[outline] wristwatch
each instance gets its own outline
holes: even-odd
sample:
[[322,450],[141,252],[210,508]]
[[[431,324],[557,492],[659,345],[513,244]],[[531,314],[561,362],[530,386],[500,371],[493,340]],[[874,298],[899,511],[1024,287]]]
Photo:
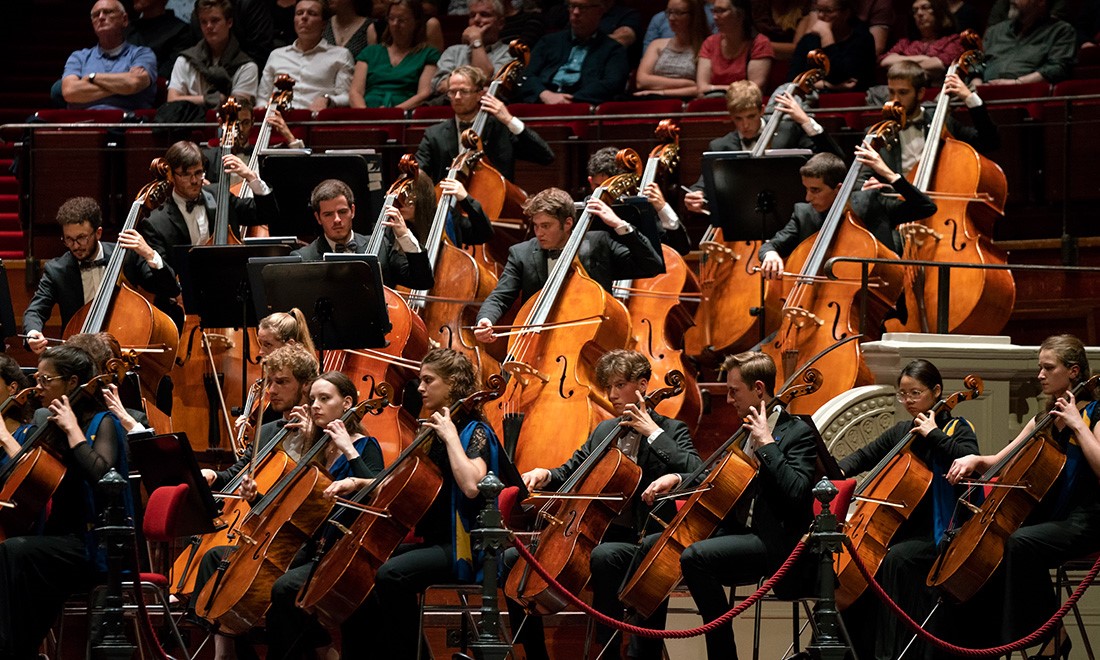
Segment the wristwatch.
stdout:
[[470,43],[470,47],[471,49],[482,48],[483,44],[481,39],[476,39]]
[[96,73],[98,72],[93,72],[88,75],[88,81],[94,84],[95,83]]

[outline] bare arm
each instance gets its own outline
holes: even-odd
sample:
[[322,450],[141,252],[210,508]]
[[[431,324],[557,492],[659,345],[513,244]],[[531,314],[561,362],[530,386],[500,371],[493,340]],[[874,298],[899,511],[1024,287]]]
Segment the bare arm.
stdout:
[[765,89],[768,77],[772,64],[772,60],[768,58],[749,61],[747,68],[747,79],[754,83],[761,89]]
[[349,87],[349,106],[355,108],[365,108],[366,106],[364,98],[366,90],[366,82],[368,70],[368,65],[364,62],[356,62],[351,83]]
[[404,110],[414,108],[420,105],[432,96],[431,81],[437,69],[437,65],[426,65],[422,71],[418,83],[418,90],[416,94],[396,106]]

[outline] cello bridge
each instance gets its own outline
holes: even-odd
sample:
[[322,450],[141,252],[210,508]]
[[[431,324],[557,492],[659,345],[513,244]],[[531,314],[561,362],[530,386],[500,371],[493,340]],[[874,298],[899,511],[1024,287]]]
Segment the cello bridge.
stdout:
[[235,343],[232,338],[224,334],[218,333],[204,332],[203,337],[206,344],[212,352],[222,352],[230,350],[235,347]]
[[352,531],[347,527],[338,521],[329,519],[329,521],[333,527],[346,536],[351,535]]
[[741,256],[725,245],[721,243],[710,241],[704,241],[700,243],[700,247],[707,257],[712,258],[718,263],[722,263],[729,259],[735,261],[739,260]]
[[904,242],[911,242],[918,246],[922,246],[927,239],[930,238],[936,241],[940,241],[943,237],[940,233],[925,225],[920,223],[913,222],[900,225],[898,229]]
[[554,516],[548,512],[543,510],[539,510],[539,516],[544,518],[548,520],[552,523],[559,525],[564,525],[564,521]]
[[810,323],[814,323],[818,326],[824,325],[824,321],[811,312],[799,307],[790,307],[783,310],[784,315],[791,320],[794,325],[800,328],[804,327]]
[[520,376],[533,377],[541,380],[544,384],[549,382],[550,378],[524,362],[514,361],[506,361],[500,367],[513,376]]
[[252,545],[256,545],[257,541],[251,537],[246,535],[240,532],[239,535],[240,539],[245,542]]

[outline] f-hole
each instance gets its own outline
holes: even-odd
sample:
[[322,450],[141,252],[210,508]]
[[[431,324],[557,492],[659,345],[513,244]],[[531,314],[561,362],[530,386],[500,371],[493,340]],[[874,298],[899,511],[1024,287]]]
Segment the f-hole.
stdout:
[[559,395],[564,399],[568,399],[573,395],[574,391],[570,389],[567,394],[564,390],[564,383],[565,383],[568,371],[568,358],[563,355],[559,355],[556,359],[556,361],[562,364],[561,374],[559,378]]

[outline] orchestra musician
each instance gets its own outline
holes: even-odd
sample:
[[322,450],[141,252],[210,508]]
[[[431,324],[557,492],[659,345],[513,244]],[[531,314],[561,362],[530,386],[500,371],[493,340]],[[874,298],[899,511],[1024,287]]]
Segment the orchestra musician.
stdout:
[[[1008,537],[1000,567],[975,598],[988,606],[982,608],[983,620],[974,624],[974,630],[992,631],[996,638],[988,641],[994,644],[1008,643],[1029,634],[1045,623],[1058,607],[1057,595],[1050,578],[1050,570],[1069,560],[1100,550],[1100,440],[1096,429],[1100,408],[1087,389],[1078,400],[1070,390],[1091,376],[1085,345],[1075,336],[1063,334],[1049,337],[1040,345],[1038,380],[1044,395],[1049,397],[1048,411],[1054,418],[1053,439],[1066,455],[1065,466],[1046,495],[1024,524]],[[983,475],[1034,432],[1036,421],[1034,417],[1007,446],[994,455],[970,455],[956,459],[947,472],[947,479],[954,485],[967,478]],[[1035,658],[1068,657],[1070,643],[1063,626],[1059,626]]]
[[[4,352],[0,357],[0,383],[4,387],[5,398],[10,397],[31,386],[31,382],[14,359]],[[14,439],[16,443],[21,445],[31,425],[28,421],[32,412],[30,401],[25,405],[17,405],[11,407],[3,413],[3,427]],[[0,451],[0,468],[8,461],[8,451]]]
[[[478,313],[478,323],[474,333],[478,340],[487,343],[497,340],[492,327],[511,307],[518,297],[524,300],[538,293],[548,279],[548,274],[555,264],[570,236],[576,215],[572,198],[563,189],[549,188],[531,197],[523,208],[530,221],[536,237],[512,246],[497,285],[483,303]],[[612,232],[594,231],[586,234],[578,255],[585,272],[610,293],[614,278],[645,278],[660,274],[663,261],[647,238],[622,219],[601,199],[589,198],[584,211],[601,219]]]
[[266,355],[288,344],[298,344],[310,354],[316,354],[316,349],[309,330],[307,321],[302,311],[297,308],[293,308],[287,312],[276,312],[261,319],[257,327],[258,357],[262,359]]
[[[733,508],[712,538],[691,544],[681,555],[683,583],[687,585],[704,621],[710,622],[730,610],[730,602],[723,585],[735,586],[755,583],[760,577],[772,574],[789,554],[808,527],[812,514],[812,482],[817,454],[813,430],[803,421],[783,411],[779,415],[774,428],[770,428],[764,403],[774,397],[776,367],[770,356],[757,352],[746,352],[728,357],[722,365],[727,374],[728,398],[751,429],[747,450],[759,462],[756,493],[745,505]],[[731,622],[705,635],[708,658],[738,658]],[[649,500],[681,485],[687,474],[671,474],[654,481],[642,495]]]
[[[293,252],[305,261],[318,261],[328,252],[361,254],[366,251],[370,237],[353,231],[353,223],[356,211],[354,195],[349,185],[338,179],[326,179],[312,190],[310,203],[322,232],[314,242]],[[416,203],[412,201],[401,207],[387,207],[379,231],[386,231],[379,259],[383,281],[388,286],[401,285],[416,289],[429,289],[435,283],[428,257],[406,223],[416,212]]]
[[[490,469],[498,474],[497,457],[499,442],[491,427],[481,419],[480,410],[468,416],[452,416],[449,407],[477,390],[478,375],[466,355],[439,346],[430,350],[421,362],[419,390],[425,409],[433,412],[425,423],[438,437],[427,453],[443,477],[443,485],[431,506],[414,529],[420,541],[401,545],[395,554],[379,568],[373,589],[363,605],[342,626],[342,658],[380,657],[391,658],[412,658],[416,656],[418,629],[418,596],[426,587],[443,582],[480,582],[480,561],[476,554],[471,557],[469,532],[484,503],[477,486]],[[356,480],[336,481],[328,492],[334,495],[344,495],[361,489],[367,482]]]
[[[35,658],[40,645],[69,595],[91,587],[99,572],[106,569],[105,559],[98,554],[98,545],[93,530],[104,502],[94,495],[99,481],[112,467],[124,475],[128,472],[123,444],[124,432],[116,419],[99,404],[84,406],[78,415],[70,405],[70,395],[96,375],[96,366],[85,351],[69,346],[57,346],[43,352],[38,362],[37,385],[41,400],[48,408],[35,417],[45,418],[64,434],[61,459],[66,469],[37,533],[32,535],[11,535],[0,543],[0,658]],[[19,448],[5,428],[0,430],[0,438],[7,453],[12,456]]]
[[[47,341],[42,332],[55,304],[60,308],[62,329],[66,326],[73,315],[95,297],[105,276],[107,262],[117,248],[115,243],[102,241],[102,214],[99,204],[90,197],[74,197],[63,203],[58,210],[56,219],[61,228],[63,241],[68,249],[65,254],[46,262],[36,291],[24,313],[24,326],[27,348],[39,355],[46,349]],[[123,271],[130,283],[140,286],[156,296],[159,302],[177,296],[181,292],[174,272],[137,231],[130,229],[120,234],[118,245],[129,250],[123,263]]]
[[[641,493],[662,475],[693,471],[702,463],[694,447],[687,425],[646,408],[644,397],[651,378],[651,365],[644,355],[636,351],[617,349],[605,353],[597,362],[595,368],[598,385],[605,390],[617,417],[602,422],[594,429],[585,443],[562,465],[552,469],[536,468],[521,475],[528,490],[555,491],[566,481],[616,427],[626,427],[636,432],[619,439],[618,449],[642,468],[641,483],[619,518],[613,521],[600,544],[593,549],[590,560],[594,607],[607,616],[621,620],[623,612],[618,593],[636,552],[638,539],[645,533],[652,500],[643,503]],[[542,619],[528,615],[520,636],[528,659],[547,657],[542,635]],[[635,637],[631,641],[631,657],[662,658],[662,640]],[[642,625],[663,630],[667,612],[667,601]],[[603,647],[613,638],[613,629],[597,623],[597,641]],[[525,615],[519,604],[509,600],[512,622],[520,622]],[[511,566],[519,555],[517,551],[510,549],[505,554],[504,565]],[[603,657],[619,657],[617,649],[611,649]]]
[[[943,383],[939,370],[929,360],[917,359],[903,366],[897,381],[897,398],[911,418],[898,422],[871,442],[841,460],[838,465],[845,476],[855,476],[873,468],[912,431],[921,438],[912,444],[912,453],[934,474],[931,486],[919,503],[910,506],[912,511],[894,535],[876,578],[893,599],[911,616],[920,621],[929,613],[936,599],[934,591],[924,586],[924,581],[937,555],[939,543],[950,524],[956,501],[963,492],[946,481],[946,471],[952,461],[977,452],[977,439],[972,425],[963,417],[954,417],[946,407],[936,415],[931,414],[933,407],[943,396]],[[887,660],[899,657],[910,641],[911,633],[870,590],[866,590],[844,613],[850,637],[860,658]],[[913,648],[914,657],[923,657],[924,651]],[[944,615],[942,611],[936,618],[937,624]]]

